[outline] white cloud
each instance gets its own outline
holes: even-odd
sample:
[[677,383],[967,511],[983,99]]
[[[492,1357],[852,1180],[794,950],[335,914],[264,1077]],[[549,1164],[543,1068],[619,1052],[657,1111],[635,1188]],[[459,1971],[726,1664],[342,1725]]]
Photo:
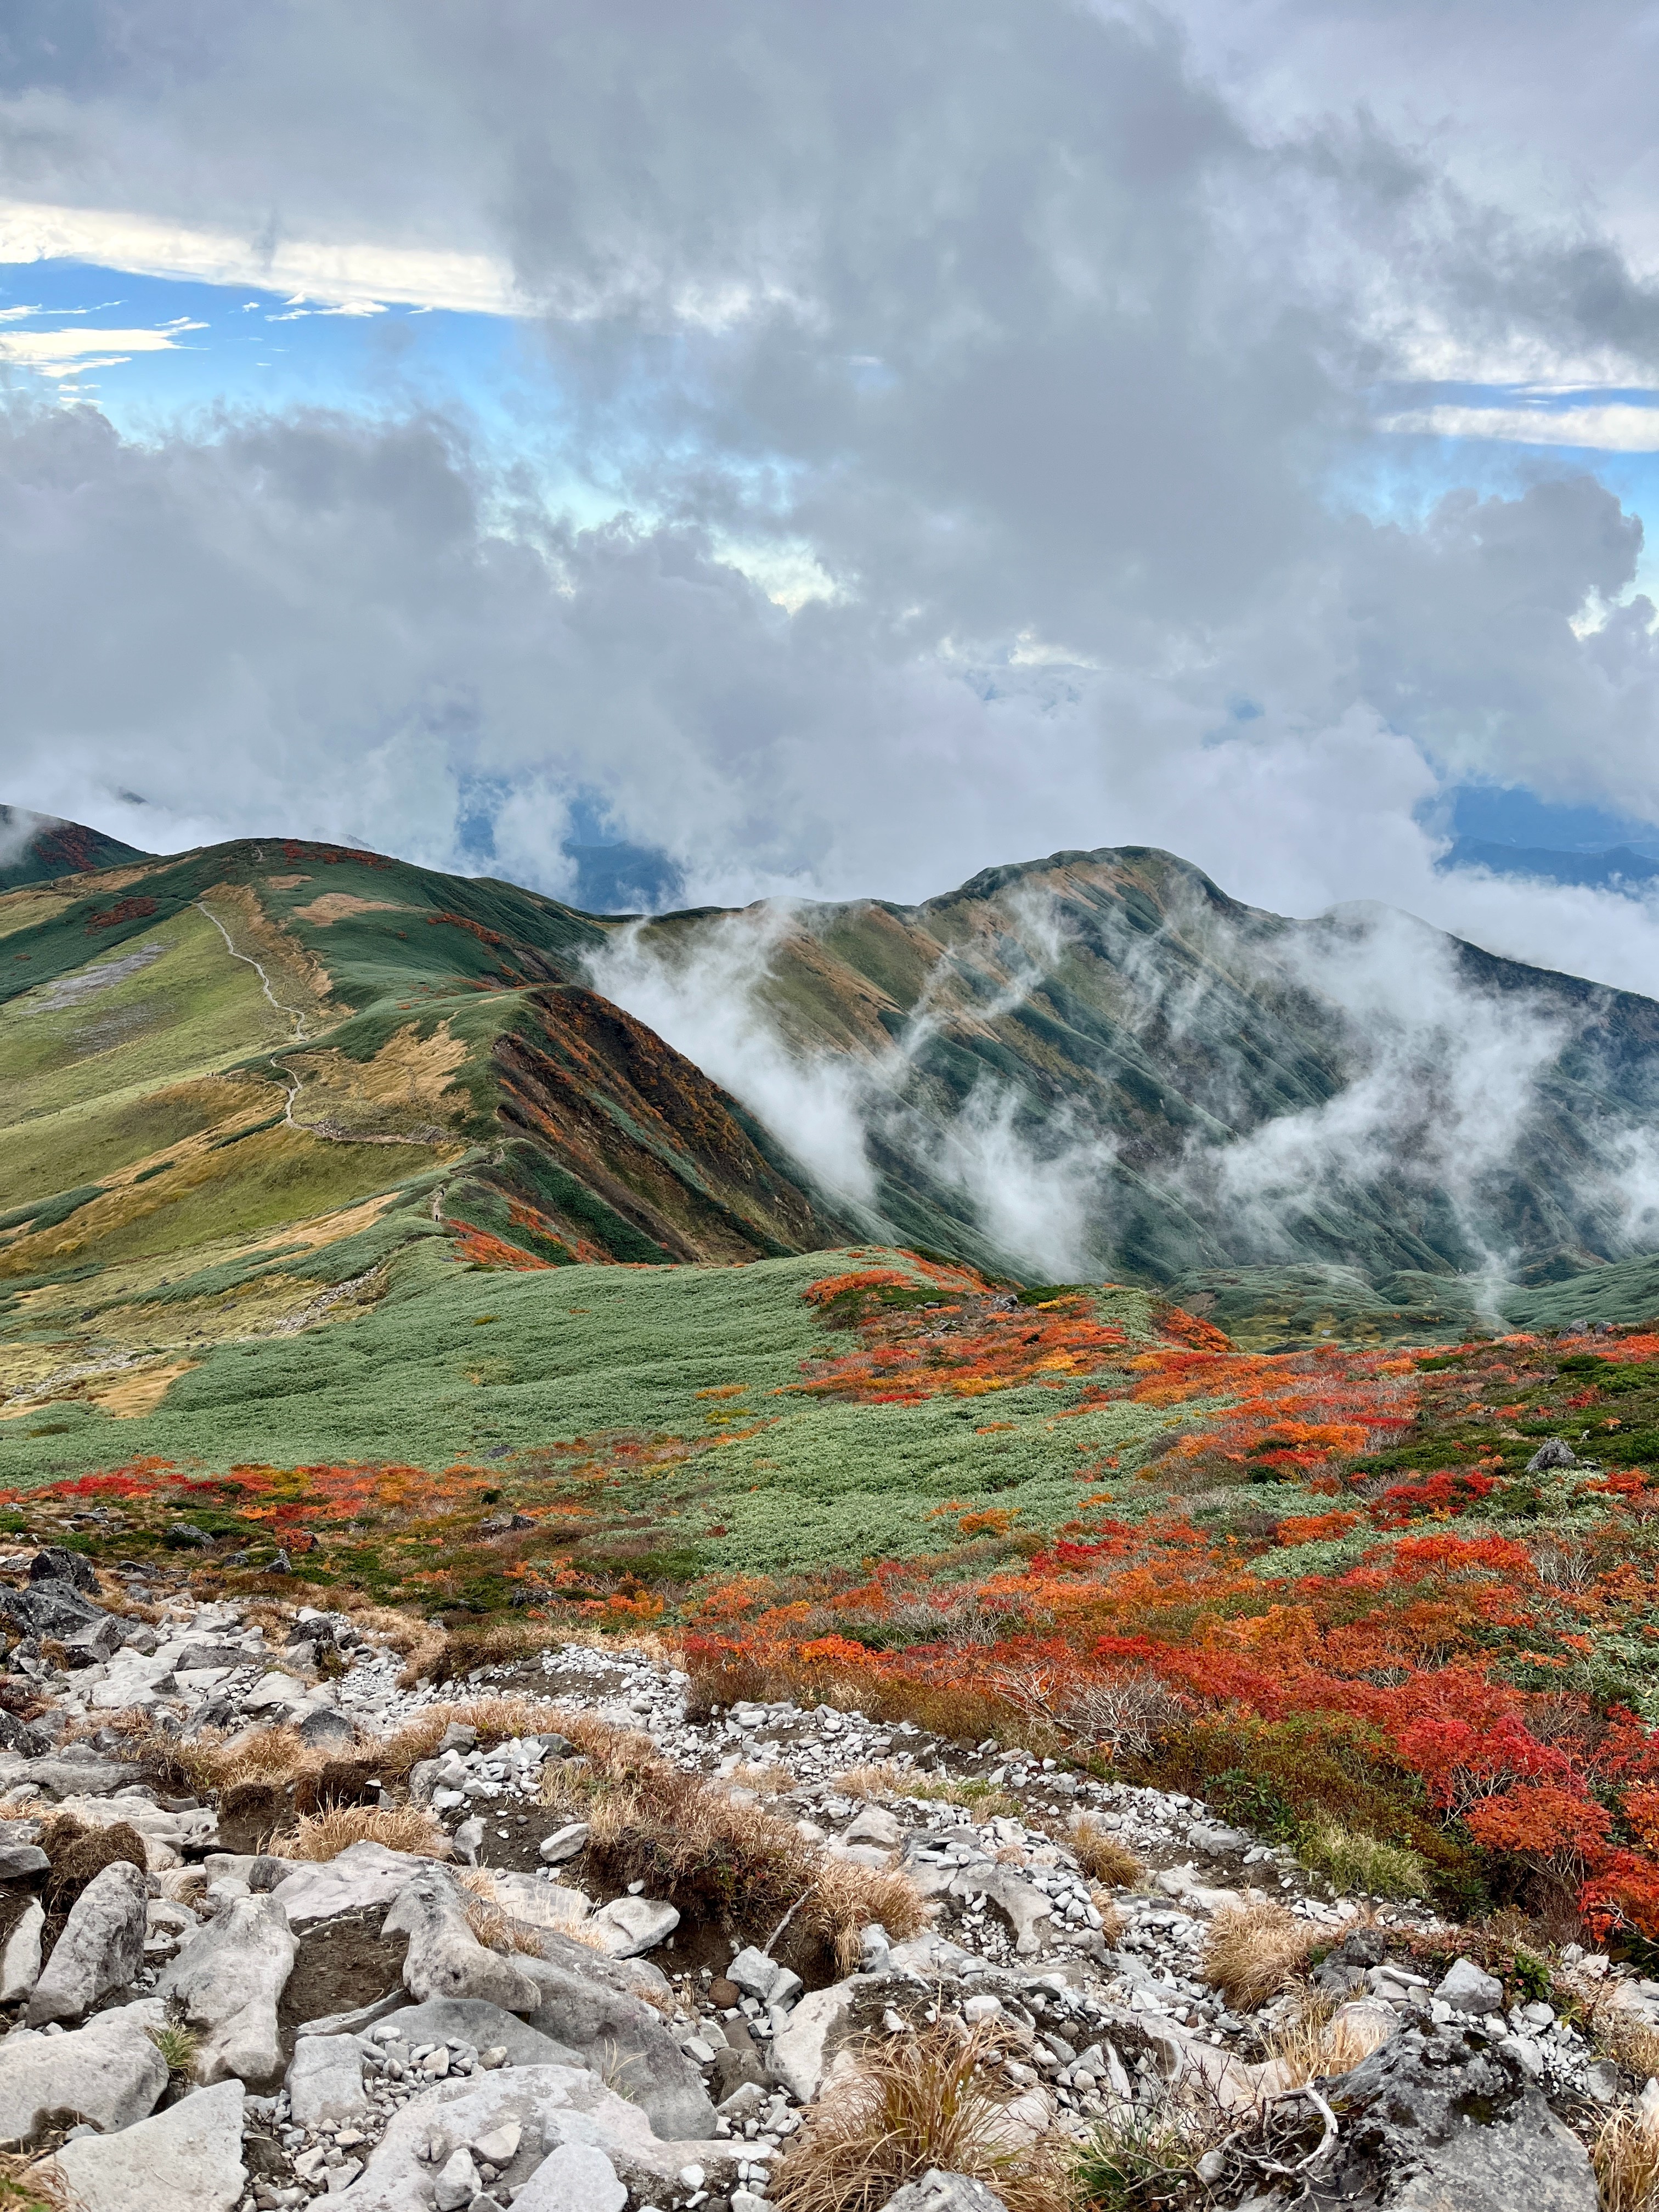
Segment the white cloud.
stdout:
[[50,376],[72,375],[90,368],[117,365],[134,355],[178,349],[178,339],[184,331],[206,329],[205,323],[175,322],[161,329],[112,329],[83,325],[78,329],[0,332],[0,362]]
[[1634,453],[1659,452],[1659,404],[1640,404],[1625,401],[1609,401],[1596,404],[1541,407],[1441,404],[1382,417],[1377,427],[1385,431],[1461,438],[1493,439],[1525,444]]
[[343,313],[364,313],[387,301],[502,316],[525,313],[506,261],[492,256],[366,240],[281,240],[270,244],[227,230],[177,223],[134,210],[84,208],[0,200],[0,263],[22,264],[64,258],[131,274],[288,290]]

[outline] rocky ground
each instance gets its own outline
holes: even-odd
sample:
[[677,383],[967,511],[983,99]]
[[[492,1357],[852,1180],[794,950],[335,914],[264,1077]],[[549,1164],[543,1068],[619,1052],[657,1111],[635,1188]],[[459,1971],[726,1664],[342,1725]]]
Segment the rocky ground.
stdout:
[[[0,2137],[46,2155],[86,2212],[257,2212],[337,2197],[349,2210],[763,2212],[792,2143],[884,2051],[955,2023],[996,2076],[1007,2144],[1076,2145],[1174,2114],[1202,2146],[1184,2202],[1590,2208],[1598,2201],[1586,2143],[1613,2109],[1640,2131],[1659,2100],[1638,2059],[1659,2025],[1659,1987],[1602,1956],[1563,1952],[1549,1992],[1494,1978],[1425,1907],[1344,1897],[1189,1798],[1106,1783],[988,1741],[971,1751],[855,1713],[769,1704],[688,1717],[686,1676],[653,1652],[568,1644],[459,1685],[403,1686],[406,1662],[380,1629],[310,1612],[206,1601],[139,1570],[103,1589],[70,1553],[0,1559],[0,1614],[13,1638],[0,1702]],[[793,1925],[744,1926],[741,1904],[701,1913],[599,1875],[593,1838],[554,1783],[580,1753],[557,1722],[636,1731],[673,1766],[793,1825],[817,1866],[899,1876],[911,1933],[867,1920],[837,1964]],[[1219,1932],[1265,1928],[1297,1968],[1252,1990],[1214,1966]],[[314,1757],[298,1783],[260,1780],[271,1730]],[[515,1733],[433,1711],[487,1698],[543,1723]],[[349,1774],[356,1839],[326,1830],[325,1773]],[[424,1719],[433,1725],[427,1756],[377,1775],[374,1759]],[[182,1787],[191,1748],[211,1750],[217,1789]],[[310,1787],[313,1856],[292,1856]]]

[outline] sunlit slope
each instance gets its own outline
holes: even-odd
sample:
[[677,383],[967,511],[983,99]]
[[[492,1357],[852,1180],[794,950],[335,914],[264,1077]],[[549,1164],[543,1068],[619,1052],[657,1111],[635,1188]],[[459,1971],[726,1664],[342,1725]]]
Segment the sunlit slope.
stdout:
[[[1304,924],[1247,908],[1171,854],[1127,847],[985,871],[957,891],[911,908],[878,902],[665,916],[639,942],[671,971],[694,972],[700,955],[751,932],[767,1007],[798,1050],[856,1059],[873,1075],[866,1115],[882,1215],[909,1241],[1006,1261],[1017,1206],[998,1249],[996,1147],[975,1133],[993,1123],[1040,1187],[1045,1174],[1084,1232],[1088,1264],[1168,1285],[1202,1270],[1311,1265],[1356,1270],[1382,1310],[1445,1304],[1418,1279],[1464,1273],[1543,1283],[1632,1255],[1641,1238],[1628,1198],[1631,1164],[1659,1109],[1659,1009],[1650,1000],[1497,958],[1402,915],[1360,908]],[[960,1164],[979,1146],[978,1193]]]
[[340,1319],[381,1295],[392,1256],[428,1240],[462,1263],[537,1268],[595,1261],[736,1261],[820,1246],[845,1228],[818,1206],[781,1151],[690,1063],[575,981],[575,955],[602,926],[537,896],[334,848],[250,842],[0,896],[0,1423],[66,1394],[131,1417],[214,1342]]

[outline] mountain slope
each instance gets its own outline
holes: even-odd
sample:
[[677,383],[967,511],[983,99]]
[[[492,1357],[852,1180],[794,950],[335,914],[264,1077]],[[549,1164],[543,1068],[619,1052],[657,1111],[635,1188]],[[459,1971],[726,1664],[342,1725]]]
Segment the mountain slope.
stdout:
[[26,884],[106,868],[148,857],[118,840],[87,826],[0,805],[0,893]]
[[290,842],[228,845],[0,896],[0,1418],[45,1402],[69,1376],[80,1399],[137,1414],[215,1342],[339,1319],[386,1293],[390,1263],[422,1244],[476,1263],[532,1268],[589,1261],[738,1261],[819,1248],[847,1234],[775,1142],[700,1070],[577,980],[580,949],[603,938],[599,923],[512,886],[444,877],[364,854]]
[[1125,1271],[1164,1285],[1205,1269],[1307,1263],[1355,1269],[1393,1305],[1412,1305],[1427,1279],[1464,1273],[1547,1281],[1631,1255],[1652,1241],[1641,1214],[1659,1088],[1659,1009],[1651,1001],[1498,958],[1386,908],[1350,908],[1303,924],[1243,906],[1188,864],[1151,848],[1128,847],[987,871],[955,892],[913,908],[874,902],[664,916],[628,939],[628,974],[599,973],[625,1001],[629,977],[663,980],[690,1005],[707,976],[761,970],[754,999],[798,1054],[860,1070],[858,1104],[879,1220],[908,1241],[1057,1272]]

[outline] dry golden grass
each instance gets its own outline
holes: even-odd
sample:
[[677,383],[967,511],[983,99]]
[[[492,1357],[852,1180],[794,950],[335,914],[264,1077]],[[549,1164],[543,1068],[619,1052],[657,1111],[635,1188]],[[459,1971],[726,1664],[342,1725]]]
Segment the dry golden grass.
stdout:
[[745,1788],[763,1796],[780,1795],[794,1787],[796,1778],[790,1769],[778,1763],[761,1764],[744,1761],[723,1778],[726,1788]]
[[481,1747],[488,1749],[511,1738],[552,1732],[570,1735],[571,1713],[552,1703],[518,1695],[488,1695],[429,1706],[399,1730],[373,1746],[373,1757],[380,1773],[398,1778],[406,1775],[413,1765],[434,1755],[447,1728],[453,1723],[469,1725],[476,1730]]
[[185,1741],[149,1725],[134,1736],[134,1751],[200,1796],[253,1782],[280,1786],[321,1769],[327,1754],[305,1746],[295,1728],[270,1725],[231,1735],[225,1731],[205,1730],[199,1735]]
[[439,1857],[449,1856],[453,1845],[435,1815],[413,1805],[389,1808],[339,1805],[301,1818],[294,1829],[274,1838],[269,1847],[273,1856],[294,1860],[329,1861],[356,1843],[370,1840],[391,1850]]
[[789,1698],[809,1707],[823,1703],[842,1710],[861,1710],[872,1719],[889,1724],[908,1719],[933,1734],[967,1744],[991,1737],[1041,1757],[1056,1755],[1066,1747],[1063,1735],[1052,1723],[1018,1711],[1005,1700],[963,1687],[933,1685],[901,1676],[875,1677],[807,1664],[762,1659],[752,1653],[680,1654],[679,1662],[691,1676],[686,1705],[690,1718],[706,1718],[712,1708],[744,1701],[765,1703]]
[[811,2113],[773,2172],[767,2192],[780,2212],[877,2212],[899,2188],[933,2167],[979,2179],[1013,2212],[1070,2212],[1073,2199],[1065,2172],[1042,2144],[1024,2151],[1010,2150],[1002,2112],[1011,2093],[989,2070],[1000,2053],[996,2038],[981,2030],[966,2039],[941,2027],[868,2051],[860,2075]]
[[1101,1916],[1101,1936],[1109,1948],[1116,1946],[1127,1930],[1127,1920],[1112,1892],[1103,1887],[1097,1887],[1091,1890],[1091,1901]]
[[876,1869],[849,1860],[829,1859],[819,1868],[811,1893],[801,1910],[801,1917],[832,1952],[839,1971],[848,1972],[859,1963],[863,1929],[878,1923],[895,1942],[919,1934],[927,1924],[927,1905],[909,1877],[897,1869]]
[[51,2158],[40,2159],[32,2154],[0,2152],[0,2212],[76,2212],[76,2200],[71,2198]]
[[1221,1991],[1234,2009],[1254,2009],[1297,1980],[1318,1938],[1317,1931],[1277,1904],[1268,1902],[1218,1911],[1211,1923],[1200,1961],[1201,1976]]
[[1146,1875],[1144,1863],[1113,1832],[1085,1814],[1075,1820],[1066,1838],[1085,1876],[1109,1889],[1133,1887]]
[[1338,2019],[1341,2002],[1337,1997],[1310,1995],[1302,2003],[1293,2019],[1263,2039],[1263,2057],[1274,2066],[1277,2089],[1300,2087],[1318,2078],[1333,2078],[1349,2071],[1387,2039],[1387,2030],[1380,2025],[1370,2030],[1352,2019]]
[[1635,2114],[1624,2111],[1611,2113],[1599,2132],[1591,2153],[1602,2212],[1655,2212],[1659,2206],[1659,2134],[1643,2128]]
[[1590,2018],[1591,2031],[1601,2051],[1641,2081],[1659,2075],[1659,2030],[1632,2006],[1620,2002],[1616,1989],[1595,2007]]

